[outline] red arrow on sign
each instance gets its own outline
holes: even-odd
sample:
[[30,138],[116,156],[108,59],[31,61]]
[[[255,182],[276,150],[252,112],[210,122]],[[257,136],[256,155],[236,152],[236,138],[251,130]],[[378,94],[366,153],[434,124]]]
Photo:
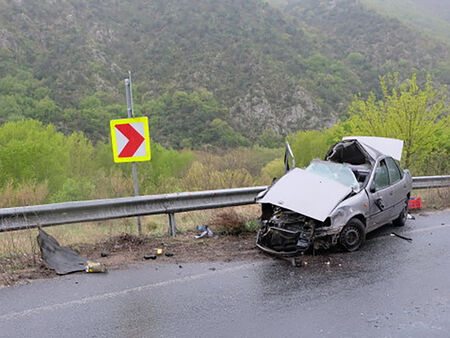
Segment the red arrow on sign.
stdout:
[[139,133],[129,124],[119,124],[114,126],[129,140],[121,152],[117,157],[132,157],[136,152],[143,142],[144,142],[145,138]]

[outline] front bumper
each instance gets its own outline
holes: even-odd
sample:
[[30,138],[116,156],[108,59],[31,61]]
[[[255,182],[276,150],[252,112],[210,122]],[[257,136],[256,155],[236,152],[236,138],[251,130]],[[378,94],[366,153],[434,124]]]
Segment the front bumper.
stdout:
[[278,256],[289,257],[295,256],[300,254],[305,250],[300,250],[297,246],[298,240],[300,236],[300,231],[292,231],[275,227],[266,227],[268,228],[263,228],[258,231],[256,243],[257,247],[263,251],[272,255]]
[[263,227],[257,232],[256,246],[261,250],[269,254],[280,257],[295,257],[305,252],[311,248],[318,249],[320,248],[327,249],[336,244],[341,228],[324,227],[316,228],[311,240],[308,243],[303,237],[304,237],[301,231],[293,231],[276,227]]

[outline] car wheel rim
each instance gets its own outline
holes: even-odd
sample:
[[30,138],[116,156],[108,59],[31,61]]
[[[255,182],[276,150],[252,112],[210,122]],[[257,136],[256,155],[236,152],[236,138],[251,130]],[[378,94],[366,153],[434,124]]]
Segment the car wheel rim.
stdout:
[[360,236],[358,230],[353,228],[350,229],[349,228],[345,235],[345,239],[347,246],[351,247],[357,245],[359,241]]

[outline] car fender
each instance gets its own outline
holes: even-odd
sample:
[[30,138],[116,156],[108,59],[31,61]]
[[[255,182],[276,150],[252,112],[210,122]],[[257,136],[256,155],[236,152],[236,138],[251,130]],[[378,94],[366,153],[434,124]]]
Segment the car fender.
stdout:
[[367,218],[369,210],[369,200],[365,190],[361,190],[361,191],[354,195],[346,199],[337,205],[330,215],[330,225],[328,229],[325,234],[328,235],[338,234],[342,229],[348,222],[352,218],[356,217],[362,220],[364,224]]

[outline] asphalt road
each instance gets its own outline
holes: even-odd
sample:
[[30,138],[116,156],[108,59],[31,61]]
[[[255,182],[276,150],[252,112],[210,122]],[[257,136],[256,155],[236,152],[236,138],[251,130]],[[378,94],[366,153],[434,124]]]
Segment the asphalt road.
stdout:
[[[326,253],[313,257],[306,257],[307,265],[299,268],[292,266],[287,262],[270,258],[253,262],[183,264],[181,268],[176,264],[159,265],[153,261],[137,265],[125,270],[112,271],[107,274],[74,274],[55,279],[38,281],[25,285],[0,289],[0,337],[289,337],[450,337],[450,210],[410,219],[404,228],[385,227],[370,236],[361,250],[354,253]],[[412,242],[388,235],[393,231],[412,238]]]

